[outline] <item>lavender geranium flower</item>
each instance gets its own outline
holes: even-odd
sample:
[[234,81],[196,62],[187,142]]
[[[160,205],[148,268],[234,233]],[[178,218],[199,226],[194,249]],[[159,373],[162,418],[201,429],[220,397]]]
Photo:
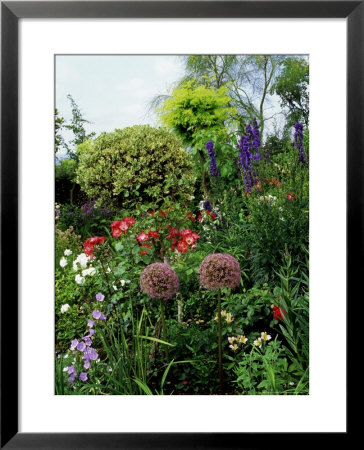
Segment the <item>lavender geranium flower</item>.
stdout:
[[80,342],[77,346],[77,350],[81,351],[85,351],[83,350],[87,347],[86,346],[84,342]]
[[75,373],[76,371],[74,366],[72,365],[68,367],[68,373],[71,374]]
[[170,265],[163,263],[154,263],[147,266],[142,273],[140,279],[140,284],[141,290],[151,297],[166,300],[171,298],[178,292],[179,286],[178,276]]
[[91,364],[90,361],[91,360],[86,360],[83,367],[86,369],[89,369]]
[[94,312],[93,310],[92,317],[95,319],[100,319],[102,313],[98,310],[95,310]]
[[216,290],[220,288],[235,288],[240,284],[241,272],[238,261],[232,256],[228,254],[223,254],[217,253],[215,254],[210,254],[203,260],[199,269],[199,275],[202,286],[210,290]]
[[71,341],[71,349],[73,350],[77,347],[78,343],[78,341],[79,340],[75,339]]
[[208,151],[208,155],[210,159],[210,175],[216,177],[216,176],[220,176],[220,172],[217,166],[216,156],[214,148],[214,145],[212,141],[208,141],[205,146]]
[[80,377],[79,377],[81,381],[85,382],[86,381],[88,377],[86,372],[81,372],[80,375]]
[[103,301],[105,297],[102,293],[98,293],[97,295],[96,293],[96,300],[101,302]]
[[88,321],[88,327],[91,328],[94,326],[94,321],[90,319]]

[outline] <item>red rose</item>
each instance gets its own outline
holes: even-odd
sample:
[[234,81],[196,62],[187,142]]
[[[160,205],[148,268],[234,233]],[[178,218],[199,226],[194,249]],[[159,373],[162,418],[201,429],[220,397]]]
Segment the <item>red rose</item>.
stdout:
[[158,232],[156,231],[149,231],[148,234],[148,236],[154,238],[158,238],[160,236]]
[[153,248],[149,245],[144,243],[144,244],[141,245],[141,247],[144,247],[149,249]]
[[166,217],[166,215],[164,211],[160,211],[160,214],[164,217]]
[[186,380],[184,380],[181,382],[183,385],[187,385],[188,383],[188,381]]
[[198,222],[201,223],[202,219],[202,214],[200,213],[197,218]]
[[136,222],[133,218],[129,217],[125,217],[123,220],[123,222],[125,222],[128,227],[135,224]]
[[185,229],[181,231],[180,234],[182,238],[186,238],[188,236],[192,235],[193,231],[192,233],[192,230],[189,229]]
[[211,215],[212,220],[215,220],[216,219],[216,215],[217,214],[213,213]]
[[149,253],[146,251],[140,251],[139,254],[142,255],[146,255]]
[[188,251],[188,247],[187,243],[183,240],[178,242],[177,247],[178,251],[182,253],[186,253]]
[[144,232],[141,232],[137,237],[138,242],[143,242],[148,240],[149,238],[148,234]]

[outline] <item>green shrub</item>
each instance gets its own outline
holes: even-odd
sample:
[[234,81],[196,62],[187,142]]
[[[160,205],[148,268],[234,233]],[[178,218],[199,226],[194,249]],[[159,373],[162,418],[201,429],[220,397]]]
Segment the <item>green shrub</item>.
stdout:
[[112,204],[125,207],[129,207],[149,201],[158,201],[167,196],[176,201],[187,202],[193,199],[193,187],[195,179],[192,169],[192,162],[189,154],[185,151],[179,138],[162,128],[154,128],[148,125],[138,125],[107,133],[103,133],[93,141],[86,141],[78,147],[79,159],[80,163],[77,172],[77,180],[83,190],[91,198],[96,198],[105,205]]

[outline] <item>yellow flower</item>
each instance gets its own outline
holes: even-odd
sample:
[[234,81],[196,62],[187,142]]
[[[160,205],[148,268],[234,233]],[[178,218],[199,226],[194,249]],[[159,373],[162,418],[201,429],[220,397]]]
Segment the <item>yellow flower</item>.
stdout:
[[233,344],[236,339],[235,337],[228,337],[228,340],[229,344]]
[[271,338],[272,337],[265,332],[262,332],[261,335],[261,339],[265,341],[269,341]]
[[254,341],[254,345],[258,346],[259,347],[260,347],[262,346],[262,342],[261,338],[259,338]]
[[221,313],[221,317],[226,317],[227,313],[226,310],[222,310]]
[[234,345],[229,345],[230,348],[234,351],[236,351],[238,348],[237,344],[232,344]]
[[248,339],[243,335],[244,336],[239,336],[239,342],[243,344],[244,344],[246,343]]
[[229,324],[235,319],[233,318],[231,313],[227,313],[226,316],[226,318],[225,319],[228,324]]

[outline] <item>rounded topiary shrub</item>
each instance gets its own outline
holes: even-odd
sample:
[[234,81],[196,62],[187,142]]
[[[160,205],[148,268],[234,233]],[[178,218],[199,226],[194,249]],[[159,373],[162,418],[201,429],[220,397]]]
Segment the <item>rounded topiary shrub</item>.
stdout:
[[77,181],[89,198],[98,198],[104,205],[111,204],[125,207],[129,207],[145,202],[153,202],[168,196],[173,200],[184,203],[193,199],[193,192],[195,179],[191,157],[183,147],[180,139],[172,133],[162,128],[154,128],[148,125],[138,125],[107,133],[103,133],[95,139],[84,142],[78,147],[79,159],[79,164],[77,172]]

